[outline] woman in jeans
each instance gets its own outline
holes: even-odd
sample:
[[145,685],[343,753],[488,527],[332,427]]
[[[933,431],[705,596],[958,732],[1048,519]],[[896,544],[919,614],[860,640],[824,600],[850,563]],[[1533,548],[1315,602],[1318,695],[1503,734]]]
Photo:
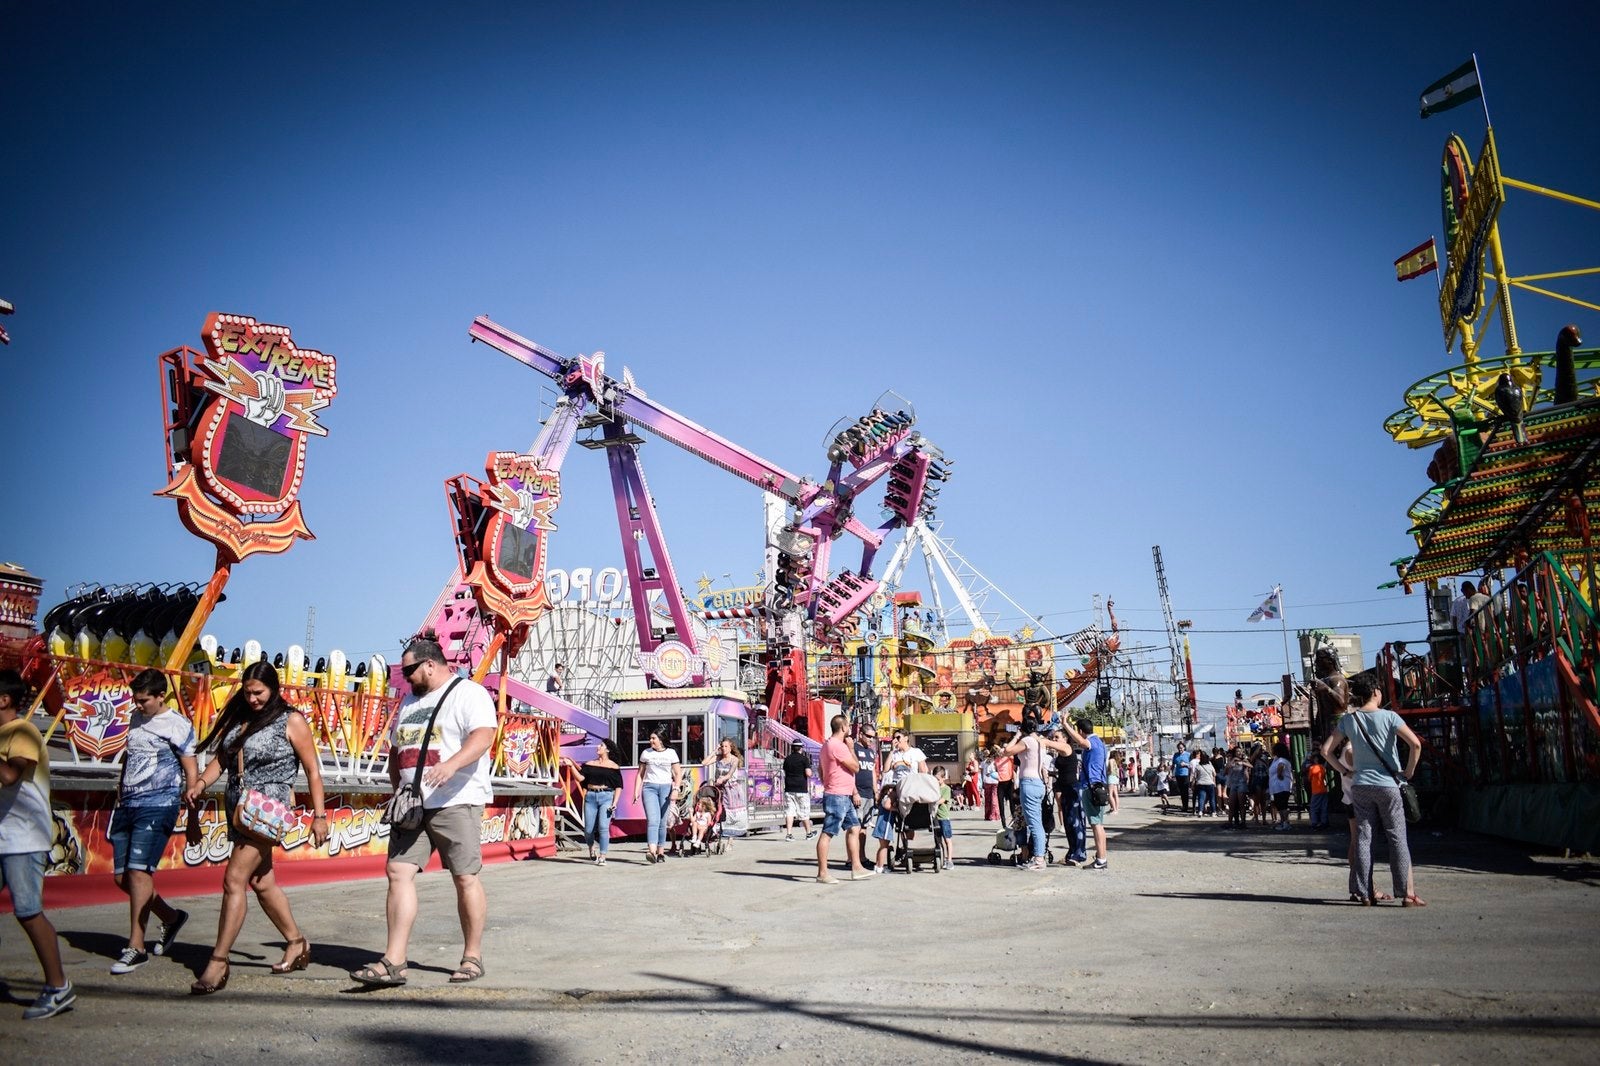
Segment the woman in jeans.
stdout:
[[615,747],[609,739],[602,739],[593,758],[579,768],[585,793],[584,824],[590,859],[598,865],[605,865],[610,836],[610,827],[622,786],[621,769],[615,758]]
[[1193,780],[1195,792],[1194,803],[1194,817],[1214,815],[1216,811],[1216,768],[1208,754],[1202,750],[1197,752],[1195,764],[1193,768]]
[[1016,757],[1017,788],[1025,821],[1028,826],[1031,846],[1031,862],[1022,869],[1042,871],[1045,867],[1046,837],[1043,822],[1043,806],[1047,789],[1045,778],[1046,768],[1044,750],[1049,749],[1061,754],[1072,754],[1071,746],[1062,742],[1035,735],[1036,726],[1031,719],[1025,718],[1022,724],[1020,738],[1002,750],[1003,757]]
[[1355,813],[1356,837],[1351,885],[1353,897],[1368,906],[1377,904],[1378,896],[1372,885],[1371,834],[1375,823],[1381,823],[1388,838],[1393,893],[1409,908],[1427,905],[1414,892],[1400,784],[1393,768],[1399,767],[1399,745],[1403,741],[1408,749],[1403,775],[1411,779],[1421,755],[1421,741],[1396,713],[1380,707],[1381,694],[1368,675],[1363,674],[1349,680],[1350,703],[1359,709],[1347,712],[1322,747],[1323,756],[1350,776],[1350,801]]
[[677,752],[666,745],[660,730],[648,733],[649,747],[639,755],[639,771],[635,779],[634,802],[644,804],[647,822],[647,862],[658,863],[665,860],[666,831],[666,812],[682,779],[682,766]]

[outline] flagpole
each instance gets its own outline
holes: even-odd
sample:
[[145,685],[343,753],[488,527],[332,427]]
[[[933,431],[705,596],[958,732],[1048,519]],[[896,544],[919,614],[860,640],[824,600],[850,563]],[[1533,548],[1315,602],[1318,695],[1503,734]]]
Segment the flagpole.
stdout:
[[1446,264],[1441,263],[1437,238],[1434,236],[1430,235],[1430,243],[1433,245],[1435,265],[1434,271],[1436,278],[1436,291],[1442,295],[1442,282]]
[[1478,65],[1476,53],[1474,51],[1472,58],[1474,73],[1478,83],[1480,102],[1482,106],[1485,117],[1486,127],[1492,128],[1492,123],[1487,106],[1486,94],[1483,88],[1483,80]]
[[1285,655],[1286,673],[1293,675],[1287,638],[1286,617],[1283,605],[1281,587],[1278,593],[1279,616],[1282,629]]

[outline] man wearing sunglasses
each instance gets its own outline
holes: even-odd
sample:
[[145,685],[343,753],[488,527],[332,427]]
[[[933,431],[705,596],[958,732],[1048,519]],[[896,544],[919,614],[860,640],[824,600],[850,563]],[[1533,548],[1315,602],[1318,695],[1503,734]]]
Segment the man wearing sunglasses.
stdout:
[[488,908],[480,879],[482,814],[490,795],[490,750],[497,724],[494,700],[484,687],[468,678],[458,678],[448,665],[439,643],[429,635],[412,639],[403,653],[399,669],[412,690],[396,713],[390,737],[389,777],[394,788],[414,774],[420,761],[424,767],[421,782],[424,813],[421,825],[411,831],[392,826],[388,849],[388,940],[383,957],[350,975],[366,985],[404,985],[409,939],[418,909],[415,879],[436,849],[453,877],[464,938],[463,959],[449,979],[452,983],[469,983],[483,976],[482,939]]

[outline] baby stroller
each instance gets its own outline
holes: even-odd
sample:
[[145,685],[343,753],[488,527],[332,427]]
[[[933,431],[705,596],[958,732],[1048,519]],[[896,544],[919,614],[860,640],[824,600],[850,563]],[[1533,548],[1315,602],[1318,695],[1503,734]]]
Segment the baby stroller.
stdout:
[[[992,865],[999,865],[1006,861],[1020,867],[1031,861],[1033,852],[1028,825],[1020,801],[1012,807],[1012,823],[1010,827],[997,832],[995,843],[988,856],[988,862]],[[1053,851],[1048,847],[1048,837],[1054,831],[1056,823],[1054,801],[1050,793],[1046,792],[1042,802],[1042,819],[1046,840],[1044,855],[1046,864],[1054,863]]]
[[[706,783],[693,790],[687,805],[688,809],[682,822],[683,831],[680,841],[684,853],[690,855],[722,854],[728,847],[723,830],[726,816],[723,790],[713,784]],[[698,842],[696,835],[703,821],[706,827]]]
[[906,774],[896,788],[896,809],[899,813],[896,823],[894,860],[907,874],[924,864],[930,864],[937,874],[943,867],[943,854],[934,826],[933,813],[940,799],[940,787],[936,778],[929,774]]

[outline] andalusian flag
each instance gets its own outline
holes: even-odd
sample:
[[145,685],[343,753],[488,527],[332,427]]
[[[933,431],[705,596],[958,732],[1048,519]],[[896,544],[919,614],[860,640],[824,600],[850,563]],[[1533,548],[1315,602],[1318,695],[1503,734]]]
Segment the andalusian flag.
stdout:
[[1482,93],[1475,55],[1471,60],[1426,88],[1420,98],[1421,118],[1426,118],[1481,97]]
[[1438,264],[1435,239],[1430,237],[1428,241],[1408,252],[1394,262],[1398,281],[1410,280],[1437,269]]
[[1281,586],[1275,585],[1262,604],[1249,615],[1247,621],[1252,623],[1267,619],[1275,619],[1280,617],[1282,612],[1281,599]]

